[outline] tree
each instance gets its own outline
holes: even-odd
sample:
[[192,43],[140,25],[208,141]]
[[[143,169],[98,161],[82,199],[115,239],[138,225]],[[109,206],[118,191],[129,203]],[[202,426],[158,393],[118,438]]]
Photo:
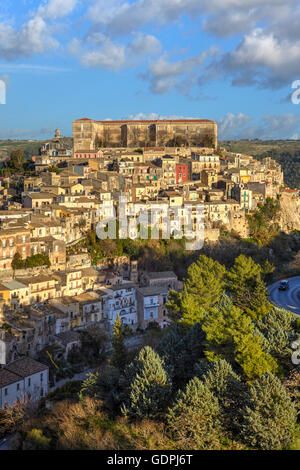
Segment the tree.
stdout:
[[203,323],[203,329],[206,334],[207,347],[205,353],[207,358],[211,361],[215,361],[219,359],[224,359],[231,363],[240,365],[247,379],[251,381],[261,377],[265,372],[270,371],[274,372],[277,368],[276,362],[269,353],[264,351],[262,339],[254,335],[255,326],[250,317],[244,314],[242,310],[235,306],[229,303],[228,305],[212,309],[207,315]]
[[278,450],[286,448],[292,440],[295,429],[297,417],[296,410],[292,402],[290,397],[278,378],[270,373],[267,373],[254,383],[247,395],[247,402],[243,414],[243,422],[241,426],[241,433],[246,443],[252,447],[267,450]]
[[178,357],[181,351],[181,346],[183,338],[186,332],[181,323],[173,323],[170,327],[167,334],[166,333],[156,347],[157,352],[163,360],[165,365],[166,369],[171,376],[174,374],[174,370],[176,370],[177,362]]
[[253,319],[261,318],[271,310],[272,306],[268,300],[268,291],[262,279],[263,268],[258,264],[256,264],[252,258],[242,254],[236,259],[232,268],[227,272],[228,286],[234,297],[234,303],[249,315]]
[[112,340],[113,350],[112,356],[110,360],[110,364],[115,367],[123,372],[126,365],[127,359],[127,352],[126,347],[124,341],[124,332],[122,323],[119,314],[118,314],[114,325],[113,338]]
[[86,330],[80,331],[81,337],[81,352],[84,358],[88,364],[96,364],[100,362],[104,357],[106,347],[108,340],[107,334],[97,325],[92,325],[94,326],[89,326]]
[[191,448],[200,450],[207,449],[214,449],[219,448],[219,442],[221,427],[220,419],[221,413],[218,401],[207,385],[202,382],[195,376],[187,385],[184,391],[179,391],[174,404],[168,411],[167,418],[167,425],[172,437],[178,441],[187,449]]
[[25,267],[25,263],[21,256],[17,251],[14,256],[11,264],[12,268],[14,271],[19,269],[23,269]]
[[43,254],[35,254],[37,255],[33,255],[27,258],[25,262],[25,268],[31,268],[39,266],[45,266],[49,267],[52,265],[48,256]]
[[260,246],[264,246],[268,245],[273,238],[279,233],[279,227],[277,221],[278,216],[280,211],[280,206],[279,201],[271,198],[266,198],[266,201],[264,205],[261,205],[254,215],[249,215],[247,218],[251,237],[255,239]]
[[188,277],[185,282],[183,292],[179,293],[171,292],[167,306],[170,312],[170,316],[174,319],[180,321],[190,328],[196,323],[203,321],[204,313],[220,299],[224,291],[225,281],[225,267],[216,261],[203,255],[201,255],[196,263],[193,263],[188,269]]
[[13,150],[10,155],[10,166],[15,169],[17,170],[21,170],[23,169],[24,159],[24,150],[22,149],[15,149],[17,150]]
[[86,397],[93,398],[99,398],[99,374],[98,372],[96,373],[89,373],[86,379],[82,383],[78,396],[80,401],[83,401]]
[[127,396],[123,404],[122,409],[123,414],[139,419],[144,418],[157,418],[163,411],[168,403],[171,387],[171,383],[167,373],[164,368],[164,363],[156,352],[151,347],[147,346],[140,351],[138,355],[125,371],[125,380],[130,384],[128,388]]
[[202,329],[202,325],[199,323],[195,324],[192,328],[187,331],[181,323],[174,323],[171,327],[167,335],[166,334],[157,346],[157,350],[164,361],[166,369],[172,378],[173,386],[181,387],[187,383],[194,375],[194,366],[197,361],[204,356],[205,335]]
[[269,352],[275,357],[282,360],[285,358],[290,358],[292,353],[291,344],[296,338],[296,332],[293,327],[294,317],[292,313],[286,310],[278,308],[272,308],[274,309],[262,319],[257,322],[257,326],[259,330],[265,337],[269,346]]
[[205,383],[218,399],[223,412],[225,414],[235,413],[238,406],[243,388],[242,383],[238,375],[233,370],[230,364],[225,360],[220,360],[210,364],[209,370],[205,374],[203,378],[204,383]]

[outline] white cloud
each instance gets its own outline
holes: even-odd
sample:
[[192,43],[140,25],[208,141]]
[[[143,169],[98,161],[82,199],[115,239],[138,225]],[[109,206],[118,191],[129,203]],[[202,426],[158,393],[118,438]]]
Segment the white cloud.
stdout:
[[261,86],[277,88],[282,86],[291,82],[292,77],[300,76],[300,41],[290,41],[286,39],[279,40],[273,33],[265,33],[263,29],[257,28],[245,36],[238,45],[235,50],[223,56],[221,63],[222,68],[228,73],[233,76],[233,84],[242,85],[246,84],[257,83]]
[[18,29],[12,26],[11,22],[5,21],[0,22],[0,57],[7,60],[14,60],[23,57],[29,57],[35,54],[40,54],[51,49],[56,49],[59,45],[58,41],[54,38],[51,32],[51,28],[48,22],[56,20],[70,14],[77,5],[78,0],[49,0],[38,7],[38,9],[31,16],[31,18]]
[[38,8],[37,15],[44,18],[48,18],[55,19],[67,16],[68,15],[73,12],[78,3],[78,0],[49,0],[47,3],[42,5]]
[[149,81],[151,91],[156,94],[163,94],[168,92],[173,88],[180,90],[184,94],[188,94],[192,87],[195,85],[197,76],[201,73],[201,69],[206,60],[217,53],[217,49],[213,47],[194,56],[173,62],[169,61],[166,54],[164,54],[155,61],[150,62],[146,73],[141,76],[145,79],[143,80]]
[[13,60],[22,57],[27,57],[32,55],[41,53],[48,49],[56,48],[58,46],[58,42],[51,37],[45,22],[41,17],[36,16],[29,20],[27,24],[23,25],[19,31],[14,29],[12,26],[0,23],[0,57],[1,57],[7,60]]
[[179,119],[197,119],[199,118],[190,117],[179,115],[162,115],[158,113],[138,113],[134,115],[128,115],[123,118],[123,119],[127,120],[166,120],[170,119],[174,120]]
[[234,10],[237,12],[245,12],[256,7],[273,6],[284,5],[288,3],[295,3],[296,0],[201,0],[138,0],[131,2],[120,0],[112,0],[108,2],[105,0],[96,0],[89,9],[87,15],[90,20],[94,23],[105,29],[106,34],[114,36],[130,34],[148,23],[165,24],[173,23],[179,20],[182,15],[188,15],[193,17],[205,14],[214,15],[219,13],[227,15],[228,10]]
[[126,53],[125,46],[120,44],[116,44],[109,40],[110,39],[105,39],[102,47],[100,51],[95,51],[89,52],[85,54],[81,57],[81,61],[84,66],[93,67],[97,68],[102,67],[114,70],[118,70],[123,67],[126,63]]
[[222,118],[218,120],[219,128],[218,132],[220,140],[247,139],[253,139],[257,138],[265,140],[282,138],[283,139],[293,138],[295,131],[299,131],[300,121],[300,116],[289,113],[276,115],[270,114],[265,114],[259,122],[255,121],[251,116],[240,113],[241,114],[233,114],[229,113]]
[[145,35],[141,33],[138,34],[138,35],[132,42],[128,47],[132,53],[132,54],[137,55],[145,55],[143,54],[155,55],[160,53],[162,46],[159,40],[155,37],[151,35]]
[[79,54],[81,62],[84,66],[98,68],[104,68],[116,71],[124,67],[129,67],[135,65],[147,57],[157,55],[161,49],[161,44],[158,39],[151,35],[145,35],[141,33],[137,35],[127,44],[123,44],[112,40],[108,37],[101,33],[93,33],[86,37],[86,42],[75,39],[70,43],[69,48],[70,53]]
[[[200,19],[204,30],[220,38],[245,34],[239,44],[234,50],[223,55],[208,69],[207,74],[199,75],[181,71],[184,61],[170,62],[162,58],[150,63],[148,68],[150,87],[154,93],[166,93],[174,87],[184,94],[198,82],[200,86],[205,80],[223,76],[225,71],[232,79],[234,85],[251,85],[256,84],[269,87],[279,87],[291,80],[293,76],[299,74],[299,50],[300,36],[298,22],[300,11],[299,0],[201,0],[136,0],[131,2],[122,0],[95,0],[87,12],[87,17],[93,24],[92,31],[97,31],[114,40],[117,36],[129,36],[139,34],[146,25],[169,25],[178,22],[183,15],[188,15],[195,20]],[[149,50],[145,48],[146,43],[144,37],[144,50],[150,54],[155,45],[149,42]],[[189,62],[192,58],[184,60],[187,67]],[[168,70],[163,74],[163,67]]]

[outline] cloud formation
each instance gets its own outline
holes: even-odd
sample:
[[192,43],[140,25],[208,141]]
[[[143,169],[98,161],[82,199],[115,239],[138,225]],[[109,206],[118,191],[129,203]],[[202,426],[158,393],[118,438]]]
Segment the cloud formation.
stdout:
[[251,116],[243,114],[244,113],[236,114],[228,113],[222,118],[218,120],[219,127],[218,131],[220,140],[247,139],[256,139],[256,138],[264,140],[283,138],[295,139],[300,129],[300,116],[290,113],[280,114],[276,115],[272,114],[265,114],[260,121],[255,121]]
[[[10,61],[35,55],[58,49],[66,54],[72,54],[83,66],[117,71],[123,68],[137,69],[143,66],[143,72],[138,75],[146,82],[152,93],[163,94],[173,90],[187,96],[213,80],[226,77],[234,86],[256,86],[273,89],[285,86],[300,76],[300,32],[298,19],[300,15],[300,0],[103,0],[92,0],[85,2],[78,0],[48,0],[40,3],[35,10],[29,13],[27,21],[17,27],[13,20],[0,20],[0,58]],[[174,51],[163,33],[169,28],[177,28],[178,34],[186,32],[186,17],[194,25],[196,38],[191,49],[187,40],[184,54],[178,51],[174,60]],[[59,27],[67,27],[67,21],[76,10],[80,10],[80,18],[73,29],[69,28],[71,38],[67,47],[60,42]],[[199,39],[202,33],[210,39],[203,46]],[[224,50],[214,45],[224,45]],[[226,42],[227,37],[233,41]]]

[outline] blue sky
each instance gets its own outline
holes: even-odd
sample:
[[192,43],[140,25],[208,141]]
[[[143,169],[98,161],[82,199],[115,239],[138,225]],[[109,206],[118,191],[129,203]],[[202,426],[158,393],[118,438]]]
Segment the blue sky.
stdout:
[[292,83],[300,78],[300,1],[289,0],[23,0],[7,0],[0,5],[0,77],[7,85],[6,105],[0,105],[0,138],[50,138],[56,127],[61,128],[63,135],[71,135],[72,120],[83,117],[98,119],[189,117],[214,119],[218,121],[220,138],[300,138],[300,106],[291,102]]

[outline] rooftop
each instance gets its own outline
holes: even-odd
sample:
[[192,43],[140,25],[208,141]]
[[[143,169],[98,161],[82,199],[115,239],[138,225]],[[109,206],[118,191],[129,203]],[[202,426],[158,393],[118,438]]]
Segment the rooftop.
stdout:
[[159,295],[163,294],[167,294],[167,290],[161,287],[143,287],[137,289],[137,292],[141,293],[144,297],[149,296]]
[[163,272],[148,272],[144,274],[150,279],[160,279],[177,278],[176,274],[172,271],[167,271]]
[[21,377],[10,371],[4,368],[2,369],[0,369],[0,388],[2,388],[11,384],[17,382],[21,380]]
[[27,357],[26,357],[13,362],[5,367],[5,369],[23,378],[48,369],[48,366],[45,365],[31,358]]
[[20,282],[15,280],[13,280],[9,281],[0,283],[5,287],[10,290],[15,290],[24,288],[28,287],[26,285]]

